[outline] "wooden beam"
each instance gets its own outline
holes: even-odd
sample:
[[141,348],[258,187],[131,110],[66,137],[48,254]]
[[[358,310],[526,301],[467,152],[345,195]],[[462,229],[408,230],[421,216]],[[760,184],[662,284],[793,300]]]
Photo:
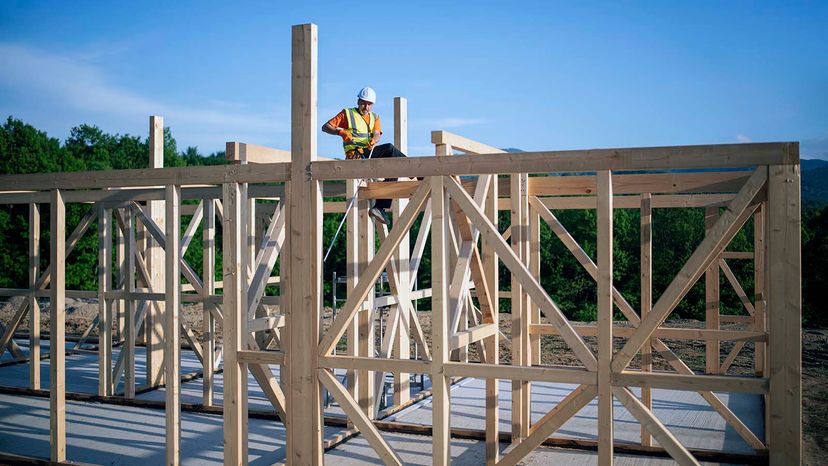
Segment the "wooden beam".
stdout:
[[239,362],[237,354],[242,349],[243,327],[246,317],[244,304],[243,275],[240,257],[242,244],[241,205],[241,191],[238,183],[226,183],[224,187],[223,205],[225,210],[222,222],[223,250],[223,275],[224,289],[223,312],[224,384],[224,465],[240,466],[247,463],[242,454],[244,438],[242,424],[245,418],[242,384],[247,384],[246,373],[246,364]]
[[[517,257],[521,266],[527,269],[527,275],[532,275],[529,271],[529,254],[528,194],[528,174],[511,174],[510,179],[510,189],[511,209],[510,213],[512,233],[510,240],[513,254]],[[527,294],[523,288],[521,278],[517,273],[511,273],[511,280],[511,359],[511,365],[531,366],[531,349],[528,329],[530,324]],[[528,437],[531,423],[530,385],[526,380],[512,380],[512,415],[512,442]]]
[[[652,308],[652,252],[653,234],[652,211],[652,196],[649,192],[641,195],[640,216],[640,293],[641,299],[640,312],[641,318],[645,318]],[[646,341],[641,350],[641,371],[646,372],[652,371],[652,341]],[[652,410],[652,393],[650,388],[641,388],[641,400],[646,409]],[[642,424],[640,431],[641,443],[644,446],[652,446],[652,437]]]
[[612,206],[613,186],[611,171],[599,171],[597,177],[597,196],[598,200],[597,219],[597,247],[598,283],[597,287],[598,337],[598,349],[597,353],[598,365],[598,463],[602,466],[613,466],[613,401],[611,381],[611,367],[613,348],[613,250],[613,210]]
[[769,366],[770,388],[769,400],[770,420],[768,436],[771,464],[800,464],[802,460],[802,423],[801,296],[801,226],[800,167],[796,165],[773,165],[769,169],[767,215],[768,219],[767,230],[768,255],[766,264],[767,270],[769,334]]
[[465,153],[474,154],[505,153],[502,150],[446,131],[431,131],[431,143],[437,145],[449,145],[453,148],[461,151]]
[[[148,386],[158,386],[166,382],[165,378],[164,363],[166,338],[165,334],[166,324],[166,302],[156,301],[149,306],[145,320],[146,372]],[[168,256],[158,242],[150,235],[146,239],[144,254],[148,277],[147,286],[155,292],[164,292],[166,267],[165,260]],[[155,169],[162,168],[164,164],[164,121],[162,116],[149,116],[149,168]],[[146,216],[163,231],[165,227],[165,201],[152,200],[147,202],[145,210]],[[170,184],[165,187],[165,199],[169,197],[169,190]],[[177,198],[180,205],[180,186]],[[176,230],[174,235],[178,236],[180,232]]]
[[625,368],[644,342],[649,339],[654,331],[667,317],[690,288],[724,248],[738,231],[746,218],[752,213],[751,206],[754,199],[764,188],[767,177],[767,170],[761,166],[754,173],[725,212],[719,218],[716,224],[688,260],[656,303],[651,314],[641,321],[638,331],[615,356],[613,362],[613,371],[618,372]]
[[443,466],[450,464],[451,460],[450,433],[450,378],[445,374],[444,366],[449,360],[448,297],[448,263],[449,257],[448,230],[448,200],[445,189],[445,182],[450,178],[437,176],[430,179],[432,206],[431,244],[432,258],[431,262],[432,294],[432,367],[430,375],[432,382],[432,460],[433,464]]
[[[202,298],[207,298],[215,293],[216,238],[215,240],[216,227],[215,201],[211,199],[202,199],[204,215],[202,234],[202,248],[203,252],[202,263],[203,276]],[[202,404],[206,406],[212,406],[214,390],[213,378],[216,367],[215,355],[216,347],[215,328],[216,319],[211,311],[215,304],[204,302],[203,306],[202,323],[203,347],[204,357],[202,383]]]
[[164,343],[165,391],[166,453],[166,465],[178,465],[180,461],[181,435],[180,376],[180,358],[179,315],[181,307],[180,272],[180,260],[181,252],[179,235],[180,231],[180,217],[179,212],[181,196],[180,186],[170,185],[165,188],[167,193],[165,201],[167,247],[165,261],[165,281],[164,333],[165,339]]
[[[791,150],[796,143],[780,142],[776,143],[760,143],[612,149],[509,153],[500,154],[463,155],[448,157],[416,157],[385,159],[320,161],[312,163],[310,168],[312,179],[322,180],[359,178],[368,172],[379,178],[422,176],[440,176],[587,171],[604,170],[630,170],[745,167],[772,164],[789,164],[798,163],[798,153]],[[24,184],[27,189],[32,188]]]
[[[613,190],[616,195],[639,194],[643,192],[656,193],[702,193],[737,192],[749,176],[751,172],[741,171],[729,171],[725,172],[671,173],[623,174],[613,176]],[[594,195],[596,191],[596,176],[592,175],[584,176],[563,176],[535,177],[530,178],[529,191],[530,195],[539,196],[582,195]]]
[[496,364],[447,362],[444,366],[446,374],[452,377],[465,377],[489,379],[517,380],[590,385],[597,385],[597,372],[589,371],[575,367],[532,366],[528,367]]
[[748,393],[763,394],[768,392],[768,379],[763,378],[736,376],[685,374],[680,374],[665,372],[648,372],[626,370],[620,373],[613,373],[611,377],[613,386],[643,387],[691,391],[712,391],[735,393]]
[[66,247],[65,226],[65,204],[60,189],[54,189],[52,193],[50,217],[50,235],[51,239],[50,260],[52,275],[50,290],[51,309],[50,314],[50,458],[51,462],[66,462],[66,392],[65,355],[65,318],[66,314],[65,297],[65,251]]
[[30,336],[29,355],[30,377],[30,388],[37,390],[41,388],[41,366],[40,329],[41,323],[40,308],[37,298],[34,294],[37,279],[39,275],[41,254],[40,249],[41,231],[40,224],[41,220],[39,203],[30,203],[29,208],[29,290],[33,293],[29,298],[29,330]]
[[323,464],[321,392],[317,374],[317,356],[312,349],[319,343],[321,313],[322,233],[319,227],[322,223],[322,206],[321,183],[308,178],[307,167],[317,159],[317,49],[318,37],[317,26],[312,23],[292,26],[291,141],[291,179],[288,198],[288,230],[291,255],[288,261],[289,297],[287,304],[287,385],[288,389],[287,412],[288,417],[287,460],[294,464]]
[[99,318],[98,323],[99,337],[98,341],[99,359],[99,378],[98,395],[103,396],[111,396],[113,391],[111,378],[112,362],[112,326],[113,322],[112,305],[112,300],[106,298],[105,293],[112,289],[112,211],[101,205],[99,209],[98,220],[98,234],[99,238],[98,247],[98,300]]
[[[719,260],[715,259],[712,264],[705,272],[705,324],[707,329],[712,330],[719,330],[720,298],[720,283]],[[705,342],[706,351],[705,364],[707,374],[718,374],[720,363],[720,342],[711,339]],[[705,229],[707,234],[711,234],[711,229],[714,227],[719,216],[719,207],[709,207],[705,209]]]

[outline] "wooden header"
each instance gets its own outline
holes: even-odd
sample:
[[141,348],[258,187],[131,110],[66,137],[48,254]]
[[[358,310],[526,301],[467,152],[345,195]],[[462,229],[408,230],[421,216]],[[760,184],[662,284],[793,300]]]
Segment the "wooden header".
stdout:
[[465,153],[477,154],[506,153],[500,149],[445,131],[432,131],[431,136],[432,143],[436,145],[449,145],[454,149],[459,150]]
[[381,178],[421,176],[528,173],[574,172],[608,170],[655,170],[701,168],[728,168],[792,164],[799,164],[799,144],[795,142],[778,142],[774,143],[761,143],[605,149],[468,155],[445,157],[416,157],[387,159],[318,161],[311,163],[311,173],[314,179],[322,180],[363,178],[369,173],[373,177]]

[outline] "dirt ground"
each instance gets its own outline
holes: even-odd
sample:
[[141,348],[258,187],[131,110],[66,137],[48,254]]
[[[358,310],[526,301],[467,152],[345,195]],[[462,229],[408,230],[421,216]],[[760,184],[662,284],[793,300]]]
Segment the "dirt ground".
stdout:
[[[803,387],[803,412],[805,464],[812,465],[828,464],[828,386],[825,382],[828,378],[828,329],[814,329],[804,328],[803,333]],[[97,314],[97,300],[69,299],[67,301],[66,335],[81,335],[93,322]],[[556,336],[543,336],[542,341],[542,365],[577,365],[577,360],[563,340]],[[704,342],[698,341],[663,340],[686,364],[696,371],[704,371]],[[188,304],[183,307],[182,319],[192,331],[198,340],[202,340],[202,322],[204,314],[201,304]],[[753,373],[753,347],[749,342],[736,359],[728,373],[749,375]],[[500,328],[505,338],[501,338],[501,363],[509,363],[510,351],[507,339],[510,335],[511,323],[510,314],[500,314]],[[0,321],[5,329],[19,307],[20,298],[0,302]],[[41,307],[41,332],[49,333],[49,309],[48,300],[43,300]],[[677,320],[668,322],[670,327],[703,328],[704,322],[692,320]],[[418,316],[429,344],[431,319],[430,312],[419,312]],[[654,354],[653,362],[655,369],[669,370],[669,366],[663,358]],[[325,308],[323,327],[330,325],[331,308]],[[18,333],[27,333],[29,318],[24,318]],[[598,346],[594,338],[586,337],[585,341],[593,350]],[[722,360],[730,350],[730,344],[722,343]],[[476,350],[473,345],[469,351],[469,360],[477,360]],[[616,349],[620,349],[625,340],[616,339]],[[94,339],[97,335],[97,329],[93,328],[89,335]],[[637,368],[639,361],[636,357],[630,365]],[[722,327],[738,329],[738,324]],[[221,336],[220,323],[217,327],[217,336]]]

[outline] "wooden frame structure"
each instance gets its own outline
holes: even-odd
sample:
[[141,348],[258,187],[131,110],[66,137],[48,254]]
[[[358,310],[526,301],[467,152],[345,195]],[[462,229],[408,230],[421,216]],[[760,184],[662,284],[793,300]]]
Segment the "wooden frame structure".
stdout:
[[[26,296],[0,343],[19,360],[39,361],[39,312],[31,312],[31,353],[26,356],[11,338],[28,311],[39,311],[37,297],[51,298],[51,460],[66,461],[64,297],[99,297],[99,395],[132,398],[145,387],[166,386],[167,463],[178,464],[180,437],[180,339],[184,338],[203,364],[204,407],[214,405],[213,374],[224,365],[224,464],[246,464],[247,370],[252,373],[286,426],[288,464],[322,464],[322,391],[330,393],[385,464],[402,463],[375,423],[380,381],[392,373],[394,405],[409,404],[409,374],[426,374],[431,378],[433,463],[450,464],[450,385],[454,377],[486,379],[485,441],[488,464],[516,464],[591,401],[598,398],[597,448],[600,465],[613,464],[613,400],[618,400],[641,424],[641,446],[652,447],[656,443],[680,464],[698,464],[697,459],[652,412],[651,388],[697,391],[759,455],[768,455],[771,465],[801,463],[801,379],[800,187],[798,143],[775,143],[510,153],[440,130],[431,134],[436,156],[360,161],[323,159],[317,156],[317,26],[308,23],[292,27],[292,149],[288,152],[240,143],[228,143],[227,155],[238,163],[225,166],[146,169],[85,173],[0,176],[0,202],[30,205],[29,287],[0,290],[0,296]],[[598,284],[597,326],[572,325],[539,282],[540,222],[545,223]],[[707,235],[661,296],[652,294],[652,209],[665,208],[706,208]],[[358,196],[357,208],[347,214],[348,298],[340,313],[322,330],[322,215],[344,211],[345,202],[323,202],[324,195]],[[621,207],[641,210],[641,309],[634,309],[613,284],[613,211]],[[65,264],[75,244],[97,217],[99,242],[98,291],[65,290]],[[767,403],[766,439],[755,435],[713,392],[763,393]],[[663,324],[687,292],[704,275],[707,286],[707,328],[672,328]],[[597,258],[594,262],[554,215],[555,209],[596,209]],[[538,422],[530,422],[532,382],[574,383],[579,386]],[[664,339],[704,340],[707,348],[706,374],[698,374],[671,351]],[[581,363],[576,367],[541,366],[542,336],[560,335]],[[498,380],[512,380],[512,444],[500,444]],[[748,316],[719,316],[719,270],[736,290]],[[204,303],[204,341],[198,341],[179,317],[181,302]],[[394,198],[392,229],[378,228],[367,217],[370,198]],[[756,294],[751,300],[728,265],[728,260],[754,259]],[[50,267],[39,271],[41,204],[49,205],[51,226]],[[728,369],[748,341],[754,346],[755,377],[727,375]],[[727,245],[750,217],[755,224],[754,252],[727,252]],[[183,257],[202,222],[203,274],[200,278]],[[88,213],[67,239],[64,210],[67,203],[91,203]],[[431,289],[412,291],[427,240],[431,250]],[[396,98],[394,142],[406,150],[406,99]],[[147,351],[147,386],[139,387],[135,375],[135,357],[142,327]],[[430,345],[411,302],[431,299]],[[511,302],[511,338],[504,342],[499,328],[499,300]],[[153,159],[163,154],[161,117],[150,118]],[[217,217],[221,222],[223,279],[215,281]],[[382,341],[377,344],[376,308],[391,306]],[[382,271],[388,273],[391,295],[375,298],[373,290]],[[511,291],[501,291],[498,267],[502,262],[511,273]],[[653,355],[665,357],[674,372],[653,371]],[[393,182],[362,184],[362,178],[426,177]],[[505,234],[498,222],[498,210],[509,210],[511,223]],[[722,341],[737,342],[723,362],[719,359]],[[508,342],[512,363],[500,364],[500,347]],[[40,390],[38,364],[32,364],[31,389]],[[279,283],[281,296],[265,296],[266,285]],[[344,189],[323,187],[323,182],[345,179]],[[723,322],[742,322],[743,330],[722,330]],[[223,345],[215,340],[216,321],[223,324]],[[617,309],[633,327],[612,322]],[[585,336],[597,337],[596,353],[584,341]],[[122,342],[118,360],[113,360],[113,341]],[[419,236],[410,238],[411,227],[420,219]],[[622,349],[613,351],[613,339],[624,339]],[[181,235],[182,214],[192,218]],[[642,359],[636,370],[629,367],[637,354]],[[278,380],[269,364],[283,367]],[[281,270],[272,275],[282,250]]]

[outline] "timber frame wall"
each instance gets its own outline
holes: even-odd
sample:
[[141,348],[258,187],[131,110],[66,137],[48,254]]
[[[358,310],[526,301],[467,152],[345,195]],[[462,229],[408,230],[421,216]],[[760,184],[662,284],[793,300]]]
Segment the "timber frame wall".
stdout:
[[[50,366],[51,460],[66,461],[64,297],[99,297],[99,396],[136,397],[135,346],[140,338],[147,347],[147,387],[166,386],[167,463],[179,463],[180,421],[180,339],[185,338],[203,365],[204,407],[214,405],[213,375],[224,359],[224,464],[246,464],[247,370],[251,371],[285,423],[289,464],[321,464],[323,455],[321,396],[326,389],[387,465],[401,462],[376,425],[378,381],[393,372],[395,406],[409,403],[409,374],[423,373],[431,378],[433,463],[450,463],[449,388],[453,377],[485,378],[487,464],[516,464],[592,400],[598,399],[598,454],[600,465],[612,464],[614,398],[642,424],[641,446],[655,449],[653,440],[682,465],[699,461],[653,414],[651,388],[697,391],[770,464],[787,465],[801,463],[801,355],[800,184],[798,143],[771,143],[543,152],[511,154],[443,131],[431,133],[437,156],[358,161],[317,158],[317,27],[309,23],[292,29],[292,131],[290,152],[231,142],[226,151],[236,165],[72,173],[0,176],[0,204],[28,204],[30,213],[29,288],[0,291],[3,296],[26,296],[9,328],[1,329],[0,352],[8,348],[18,360],[39,361],[39,312],[30,312],[31,354],[24,354],[11,338],[28,310],[39,311],[37,297],[51,298]],[[598,284],[598,320],[595,326],[572,326],[539,283],[539,223],[545,222]],[[706,208],[707,235],[659,299],[652,296],[652,208]],[[359,190],[358,205],[347,214],[348,300],[322,333],[322,214],[345,211],[345,202],[323,202],[323,181],[345,180],[346,192],[327,194],[351,197]],[[613,208],[641,209],[641,309],[634,309],[613,286]],[[93,292],[65,290],[65,265],[75,244],[97,217],[99,241],[99,290]],[[755,436],[713,392],[755,392],[766,397],[766,439]],[[706,329],[678,329],[662,326],[672,310],[703,275],[707,292]],[[571,208],[597,210],[597,261],[591,260],[551,211]],[[576,389],[538,422],[530,424],[531,383],[539,381],[579,384]],[[561,335],[581,363],[576,368],[540,365],[541,336]],[[666,338],[706,341],[706,374],[696,374],[662,341]],[[512,380],[512,444],[499,445],[497,379]],[[498,301],[511,298],[511,364],[499,364]],[[719,316],[719,269],[736,290],[748,316]],[[204,302],[204,339],[199,343],[178,317],[181,302]],[[394,197],[393,229],[375,228],[366,215],[371,197]],[[203,225],[204,275],[199,278],[182,257],[200,221]],[[728,266],[728,260],[753,259],[757,293],[749,298]],[[39,270],[41,205],[49,205],[51,226],[50,268]],[[729,376],[727,370],[748,341],[754,346],[755,377]],[[726,251],[730,241],[750,217],[755,223],[755,253]],[[431,236],[431,289],[412,291],[426,240]],[[163,119],[150,117],[151,168],[163,162]],[[432,311],[431,345],[427,344],[411,302],[430,298]],[[74,232],[66,238],[65,206],[68,202],[92,205]],[[394,142],[406,151],[406,100],[396,97]],[[223,281],[214,281],[216,218],[222,221]],[[391,305],[383,341],[376,348],[376,308]],[[498,291],[498,262],[511,271],[511,292]],[[387,270],[392,294],[374,298],[375,281]],[[665,355],[674,372],[653,371],[651,354]],[[425,179],[360,185],[360,178],[420,177]],[[497,210],[511,211],[511,226],[502,234],[498,227]],[[615,307],[634,325],[625,328],[612,323]],[[30,388],[40,390],[39,364],[32,364]],[[263,296],[267,283],[280,283],[281,297]],[[409,228],[421,217],[420,235],[410,247]],[[719,360],[722,341],[736,342],[723,362]],[[724,322],[741,322],[744,330],[721,330]],[[223,322],[223,345],[215,340],[216,321]],[[597,353],[586,345],[583,336],[598,337]],[[184,234],[180,234],[182,214],[193,216]],[[113,362],[112,341],[121,342],[120,358]],[[276,379],[267,364],[282,365],[281,380]],[[621,350],[613,352],[612,338],[626,340]],[[282,250],[281,274],[270,276]],[[639,370],[627,367],[637,354],[642,358]],[[479,360],[469,360],[469,345],[474,345]],[[698,168],[713,169],[706,172],[664,172]],[[349,373],[344,385],[333,369]],[[566,172],[593,173],[575,176],[548,176]],[[641,387],[641,399],[629,389]]]

